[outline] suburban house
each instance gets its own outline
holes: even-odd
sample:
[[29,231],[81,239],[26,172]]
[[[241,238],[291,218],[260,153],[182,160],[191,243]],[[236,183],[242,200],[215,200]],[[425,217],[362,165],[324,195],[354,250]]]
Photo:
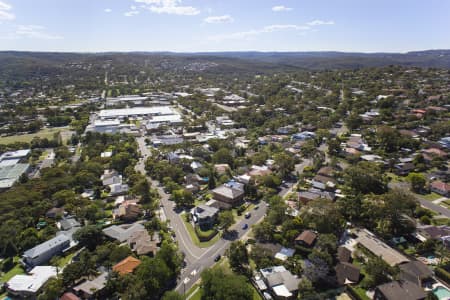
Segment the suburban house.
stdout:
[[259,270],[262,278],[255,277],[257,284],[261,291],[267,290],[277,299],[289,299],[295,296],[298,291],[298,286],[300,282],[300,279],[289,271],[283,266],[275,266]]
[[92,280],[86,280],[80,284],[76,285],[78,286],[73,287],[73,289],[78,295],[79,296],[84,299],[91,299],[95,296],[97,299],[101,299],[101,296],[99,294],[105,287],[107,282],[108,274],[107,272],[104,272],[97,277]]
[[312,182],[313,187],[322,190],[329,190],[333,191],[334,190],[337,183],[335,179],[331,177],[320,175],[316,175],[312,180],[311,184]]
[[28,299],[35,299],[37,295],[46,282],[51,278],[57,276],[57,268],[52,266],[36,266],[30,271],[28,275],[16,275],[9,280],[6,284],[7,292],[17,297]]
[[212,198],[217,201],[223,208],[229,208],[238,204],[243,201],[245,193],[244,190],[244,186],[242,183],[231,181],[218,187],[212,190],[213,197]]
[[339,246],[337,250],[337,258],[339,262],[344,263],[348,263],[352,261],[352,255],[351,251],[347,248],[343,246]]
[[193,222],[203,228],[211,228],[214,224],[216,222],[219,210],[217,208],[202,204],[201,204],[196,207],[195,207],[191,210],[191,214]]
[[437,180],[437,181],[432,182],[430,186],[431,191],[432,191],[445,197],[450,197],[450,184],[445,183],[441,181]]
[[51,218],[55,219],[64,216],[65,211],[63,207],[54,207],[52,208],[45,213],[47,214],[45,214],[47,218]]
[[64,231],[75,230],[79,229],[80,226],[81,228],[81,224],[73,217],[66,217],[68,218],[64,218],[59,221],[59,225],[60,229]]
[[341,262],[336,265],[335,269],[336,273],[336,279],[339,285],[343,285],[356,283],[359,281],[360,275],[360,268],[355,265],[352,264],[347,262]]
[[442,225],[440,226],[428,225],[426,226],[422,226],[417,228],[417,237],[422,240],[426,240],[430,239],[435,240],[439,240],[443,242],[446,247],[450,249],[450,226]]
[[132,273],[141,263],[142,262],[138,259],[131,256],[128,256],[128,257],[124,259],[112,267],[113,271],[119,273],[120,275],[124,275]]
[[121,195],[128,193],[129,189],[129,185],[120,183],[117,183],[109,185],[110,191],[110,196],[114,196]]
[[70,247],[70,238],[63,234],[61,234],[24,252],[22,259],[23,263],[28,267],[33,267],[47,263],[52,257],[56,255],[60,255],[64,251]]
[[103,233],[107,236],[118,241],[122,243],[126,241],[135,233],[139,231],[146,230],[144,226],[142,224],[138,223],[132,223],[134,224],[113,225],[104,229],[103,228]]
[[378,286],[376,287],[374,296],[374,300],[396,300],[400,299],[417,300],[422,300],[426,298],[426,294],[421,287],[409,281],[393,281]]
[[397,251],[395,250],[379,239],[372,233],[365,229],[358,229],[353,232],[357,235],[356,242],[371,252],[375,255],[381,257],[385,262],[391,266],[396,266],[402,263],[409,262],[409,259]]
[[230,171],[230,166],[227,164],[215,164],[214,167],[215,172],[219,175],[221,175],[225,174]]
[[314,244],[317,238],[317,234],[310,230],[304,230],[295,240],[295,242],[300,245],[307,247],[312,247]]
[[432,278],[433,274],[432,270],[428,266],[423,263],[419,261],[413,261],[399,265],[400,271],[400,279],[411,282],[419,286],[423,286],[425,281]]
[[158,232],[155,232],[152,237],[146,229],[142,229],[134,232],[131,235],[126,241],[129,246],[132,250],[134,252],[138,255],[150,255],[155,256],[161,244],[161,241]]
[[405,176],[409,174],[411,172],[415,170],[415,165],[411,162],[401,162],[399,163],[394,165],[394,170],[395,174],[401,176]]
[[142,210],[139,205],[133,202],[124,201],[118,208],[114,209],[112,213],[113,217],[114,220],[119,219],[128,222],[134,221],[138,219],[142,214]]

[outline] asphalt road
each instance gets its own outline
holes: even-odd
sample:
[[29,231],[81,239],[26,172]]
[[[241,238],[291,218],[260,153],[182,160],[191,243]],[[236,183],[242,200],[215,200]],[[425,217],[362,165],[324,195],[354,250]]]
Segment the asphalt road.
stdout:
[[[450,218],[450,210],[446,208],[439,205],[435,204],[430,201],[420,197],[421,196],[416,196],[416,199],[420,202],[421,206],[422,206],[433,211],[438,213],[448,218]],[[388,185],[390,189],[394,188],[405,189],[409,190],[410,187],[408,183],[398,182],[390,182]]]
[[[222,257],[232,241],[237,240],[245,236],[252,226],[263,219],[267,211],[267,204],[263,202],[259,203],[259,208],[252,211],[249,219],[242,218],[228,230],[234,234],[230,237],[222,238],[212,246],[208,248],[200,248],[193,243],[182,219],[183,215],[174,211],[174,203],[168,199],[170,195],[165,193],[162,187],[159,187],[158,182],[153,180],[149,177],[147,177],[152,184],[152,186],[158,190],[161,200],[162,210],[173,229],[175,233],[175,239],[178,243],[179,249],[185,253],[186,266],[182,271],[175,290],[182,294],[189,290],[199,279],[202,271],[211,267],[216,263],[214,259],[219,253]],[[145,174],[145,158],[151,155],[151,154],[145,143],[145,137],[136,138],[143,159],[140,160],[136,166],[136,170]],[[248,224],[248,229],[242,229],[244,224]]]

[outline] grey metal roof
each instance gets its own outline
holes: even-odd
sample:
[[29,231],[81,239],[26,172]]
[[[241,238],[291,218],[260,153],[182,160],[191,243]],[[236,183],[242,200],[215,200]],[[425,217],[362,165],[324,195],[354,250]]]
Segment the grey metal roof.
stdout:
[[138,231],[145,229],[145,228],[142,224],[138,223],[133,223],[135,224],[127,224],[118,226],[116,225],[111,226],[104,229],[103,228],[103,233],[109,237],[117,240],[121,242],[123,242],[130,238],[132,234]]
[[24,256],[31,258],[35,258],[51,249],[59,246],[63,244],[69,242],[70,244],[70,239],[65,235],[59,235],[55,237],[28,250],[24,252]]

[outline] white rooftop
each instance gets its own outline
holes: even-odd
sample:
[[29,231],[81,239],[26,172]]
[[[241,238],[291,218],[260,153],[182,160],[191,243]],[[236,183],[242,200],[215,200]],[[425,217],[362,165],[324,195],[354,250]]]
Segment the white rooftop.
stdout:
[[154,106],[152,107],[136,107],[132,108],[114,109],[101,110],[99,113],[99,117],[103,118],[107,118],[128,116],[147,115],[171,115],[175,114],[174,110],[168,106]]
[[8,289],[17,292],[23,292],[36,293],[51,277],[55,277],[57,275],[57,271],[56,267],[50,266],[36,266],[28,273],[31,275],[16,275],[7,282]]
[[182,120],[181,116],[178,114],[173,114],[169,115],[158,115],[151,118],[153,119],[148,120],[148,123],[153,123],[172,122],[181,122]]
[[31,150],[27,149],[21,149],[23,150],[11,151],[3,153],[0,157],[0,161],[4,160],[13,159],[19,159],[25,157],[29,154]]
[[120,125],[120,121],[116,119],[112,120],[97,120],[94,122],[94,126],[98,127],[105,126],[116,126]]

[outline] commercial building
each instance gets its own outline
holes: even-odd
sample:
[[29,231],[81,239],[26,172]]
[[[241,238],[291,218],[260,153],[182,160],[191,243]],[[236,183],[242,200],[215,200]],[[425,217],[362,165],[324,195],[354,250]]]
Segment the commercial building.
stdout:
[[111,109],[101,110],[98,115],[100,119],[120,119],[134,117],[147,117],[167,115],[175,115],[179,114],[169,106],[154,106],[150,107],[140,107],[117,109]]

